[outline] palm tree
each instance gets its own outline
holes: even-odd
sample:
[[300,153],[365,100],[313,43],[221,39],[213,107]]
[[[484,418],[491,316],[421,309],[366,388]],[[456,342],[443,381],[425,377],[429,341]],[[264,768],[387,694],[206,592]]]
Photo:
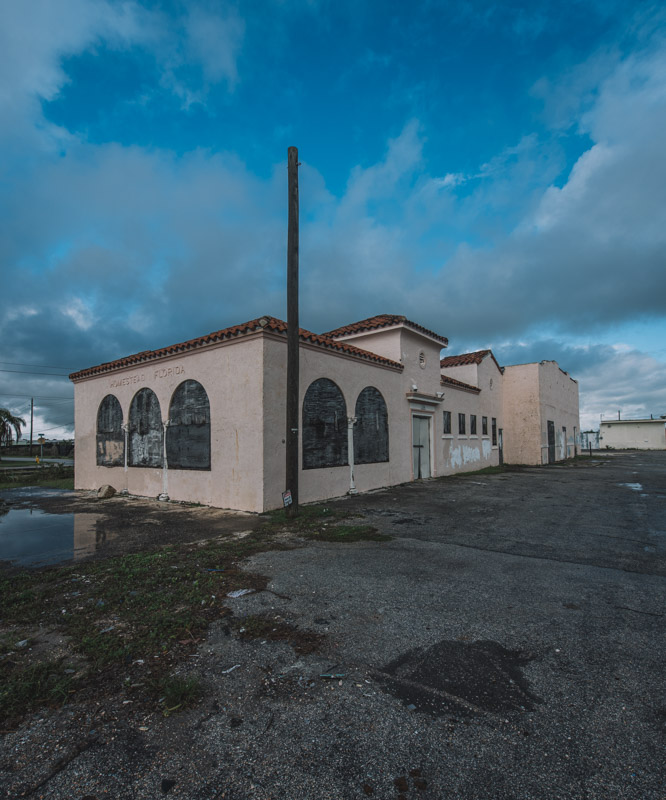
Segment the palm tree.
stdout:
[[0,408],[0,445],[10,445],[13,438],[13,432],[15,433],[17,442],[19,441],[21,433],[21,427],[26,425],[25,419],[13,415],[7,408]]

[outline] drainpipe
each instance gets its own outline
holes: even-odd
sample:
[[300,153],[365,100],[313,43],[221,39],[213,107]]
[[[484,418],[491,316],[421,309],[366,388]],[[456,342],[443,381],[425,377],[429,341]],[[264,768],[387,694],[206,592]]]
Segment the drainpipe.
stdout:
[[350,483],[349,494],[356,494],[357,490],[355,486],[354,471],[354,464],[355,460],[354,451],[353,429],[356,422],[357,421],[355,417],[348,417],[347,421],[348,425],[348,449],[350,472]]
[[156,498],[160,501],[169,501],[168,488],[168,474],[167,451],[166,447],[167,429],[169,425],[169,420],[165,420],[163,423],[163,465],[162,488],[162,493]]
[[121,493],[125,495],[129,494],[128,487],[128,437],[129,425],[126,423],[122,425],[122,429],[124,433],[124,464],[125,482],[125,486]]

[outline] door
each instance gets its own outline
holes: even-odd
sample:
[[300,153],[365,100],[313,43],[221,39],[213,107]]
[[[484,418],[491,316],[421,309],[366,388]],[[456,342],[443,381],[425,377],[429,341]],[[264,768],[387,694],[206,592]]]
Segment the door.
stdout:
[[498,432],[498,447],[499,465],[503,465],[503,429],[500,428]]
[[555,455],[555,437],[554,422],[548,419],[547,424],[548,446],[548,463],[555,463],[556,458]]
[[413,416],[413,473],[414,479],[421,478],[427,478],[431,477],[430,460],[430,417]]

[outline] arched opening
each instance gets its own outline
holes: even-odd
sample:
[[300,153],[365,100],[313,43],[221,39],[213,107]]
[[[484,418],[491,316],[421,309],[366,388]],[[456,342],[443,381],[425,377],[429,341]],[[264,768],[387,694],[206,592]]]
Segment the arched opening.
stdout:
[[169,423],[166,434],[167,466],[172,469],[211,470],[210,406],[208,396],[205,389],[198,381],[186,380],[177,387],[172,396],[169,411]]
[[124,449],[125,441],[122,427],[123,421],[123,415],[121,406],[115,395],[109,394],[103,398],[98,409],[97,418],[96,441],[96,465],[110,467],[124,465]]
[[354,458],[355,464],[363,464],[385,462],[389,461],[389,432],[387,407],[383,395],[375,388],[370,386],[363,389],[357,399],[355,410],[356,422],[354,428]]
[[338,386],[331,379],[321,378],[309,385],[303,402],[302,421],[303,469],[312,469],[348,465],[347,427],[347,414],[345,400]]
[[163,461],[163,428],[159,400],[153,391],[148,388],[142,388],[134,396],[131,402],[129,414],[129,447],[128,460],[129,466],[138,467],[162,467]]

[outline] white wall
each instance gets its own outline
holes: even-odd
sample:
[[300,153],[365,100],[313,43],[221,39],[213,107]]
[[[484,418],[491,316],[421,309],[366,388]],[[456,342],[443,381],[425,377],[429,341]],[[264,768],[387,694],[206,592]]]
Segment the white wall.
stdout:
[[621,449],[666,449],[666,420],[643,420],[637,421],[624,420],[609,422],[600,422],[600,448],[607,447]]

